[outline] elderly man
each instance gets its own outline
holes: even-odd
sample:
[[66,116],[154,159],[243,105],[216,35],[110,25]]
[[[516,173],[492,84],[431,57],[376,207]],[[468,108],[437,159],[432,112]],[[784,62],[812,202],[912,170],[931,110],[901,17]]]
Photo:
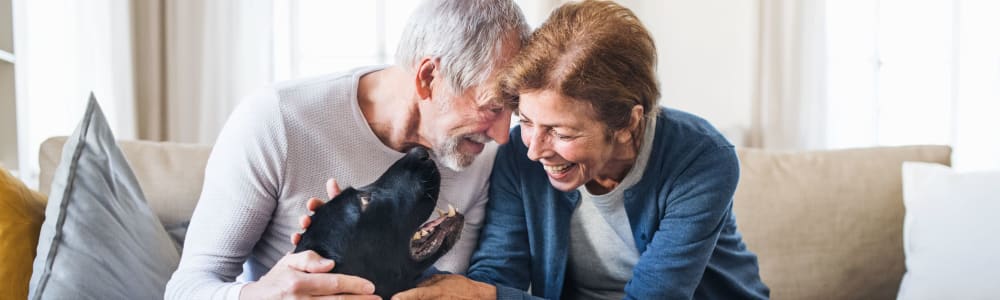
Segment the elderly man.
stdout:
[[189,228],[180,265],[167,286],[167,299],[241,298],[245,299],[357,294],[372,297],[373,283],[357,277],[327,273],[335,263],[310,252],[287,254],[293,247],[287,238],[300,229],[299,217],[306,212],[303,200],[322,193],[324,179],[335,177],[344,185],[359,186],[371,182],[412,147],[428,147],[441,168],[440,208],[453,204],[467,219],[459,243],[434,266],[440,270],[464,273],[483,221],[489,178],[497,143],[507,142],[510,114],[492,93],[496,72],[518,51],[530,32],[520,9],[510,0],[459,1],[427,0],[412,14],[397,51],[395,65],[360,68],[349,72],[280,83],[250,96],[234,111],[218,138],[207,165],[204,187]]

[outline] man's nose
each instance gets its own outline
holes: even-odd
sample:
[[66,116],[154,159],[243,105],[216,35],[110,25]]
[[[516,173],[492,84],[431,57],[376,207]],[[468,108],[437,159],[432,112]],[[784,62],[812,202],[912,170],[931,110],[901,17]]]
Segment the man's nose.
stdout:
[[487,135],[494,140],[499,144],[506,144],[509,140],[509,132],[510,128],[511,114],[509,111],[505,110],[496,116],[491,122],[490,126],[487,130]]

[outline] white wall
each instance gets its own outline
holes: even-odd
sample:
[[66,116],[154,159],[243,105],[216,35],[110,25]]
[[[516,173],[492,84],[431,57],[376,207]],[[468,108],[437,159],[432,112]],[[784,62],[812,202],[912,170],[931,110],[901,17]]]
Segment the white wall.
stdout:
[[633,10],[652,33],[658,50],[658,72],[661,83],[662,105],[681,109],[704,117],[729,136],[735,144],[740,144],[751,127],[757,55],[758,15],[759,0],[622,0],[618,2]]

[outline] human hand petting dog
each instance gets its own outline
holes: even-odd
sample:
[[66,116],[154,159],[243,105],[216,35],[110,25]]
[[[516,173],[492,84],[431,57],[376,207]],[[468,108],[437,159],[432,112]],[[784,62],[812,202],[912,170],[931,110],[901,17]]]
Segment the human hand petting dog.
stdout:
[[[324,201],[315,197],[307,199],[307,207],[309,214],[302,216],[299,221],[300,227],[303,231],[309,227],[311,223],[311,219],[310,215],[320,206],[324,204]],[[332,199],[341,193],[341,189],[335,179],[329,179],[326,183],[326,191],[329,199]],[[294,233],[291,237],[291,243],[297,246],[302,237],[301,233]]]
[[276,263],[274,267],[258,281],[247,284],[241,291],[240,299],[295,299],[337,295],[336,299],[381,299],[373,294],[375,290],[373,283],[360,277],[328,273],[336,264],[332,261],[321,257],[312,250],[298,253],[286,255]]
[[[415,288],[394,295],[391,300],[447,299],[496,299],[496,287],[491,285],[472,280],[460,275],[448,274],[444,275],[435,275],[421,283]],[[300,225],[304,232],[311,224],[311,214],[324,203],[321,199],[313,197],[307,200],[307,208],[310,213],[300,218]],[[326,184],[326,189],[329,199],[334,198],[342,191],[334,179],[329,179]],[[301,233],[296,233],[291,236],[291,242],[296,246],[301,239]],[[332,263],[330,268],[325,269],[324,273],[332,269]],[[316,253],[309,251],[304,253]]]
[[[300,253],[288,254],[279,260],[271,270],[257,281],[248,284],[241,289],[240,299],[292,299],[307,298],[338,295],[332,299],[381,299],[373,294],[375,290],[374,285],[369,281],[360,277],[340,274],[327,273],[335,267],[335,261],[321,257],[313,251],[305,251]],[[327,184],[327,194],[331,199],[341,192],[335,181],[331,179]],[[319,198],[311,198],[307,203],[307,207],[311,212],[324,203]],[[302,228],[308,227],[310,220],[309,216],[305,216],[299,221]],[[292,236],[292,243],[296,245],[302,236],[297,233]]]

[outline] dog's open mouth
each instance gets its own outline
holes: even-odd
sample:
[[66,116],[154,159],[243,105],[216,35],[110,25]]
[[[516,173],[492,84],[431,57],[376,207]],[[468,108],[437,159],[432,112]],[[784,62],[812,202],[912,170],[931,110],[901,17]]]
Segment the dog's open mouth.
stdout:
[[460,237],[462,228],[464,224],[464,216],[456,211],[450,204],[448,211],[438,210],[439,217],[422,225],[414,234],[410,242],[410,255],[416,261],[421,261],[430,257],[439,251],[448,251]]

